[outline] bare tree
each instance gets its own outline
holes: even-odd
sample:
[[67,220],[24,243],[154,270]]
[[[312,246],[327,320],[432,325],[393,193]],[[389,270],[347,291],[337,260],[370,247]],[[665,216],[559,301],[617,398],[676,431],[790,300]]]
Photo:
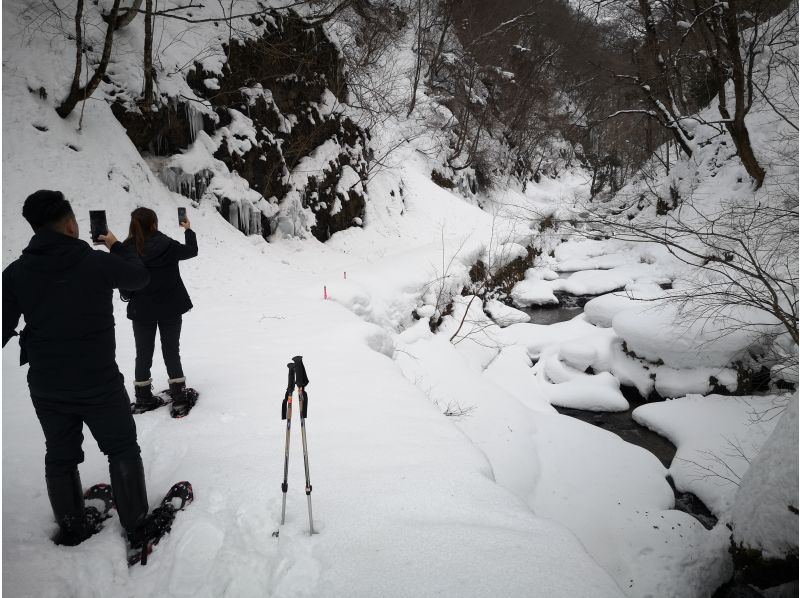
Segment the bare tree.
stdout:
[[425,59],[425,55],[428,44],[428,37],[430,33],[433,9],[430,0],[416,0],[415,7],[414,45],[415,61],[412,74],[411,96],[406,116],[410,116],[416,105],[418,88],[421,81],[423,66]]
[[83,0],[78,0],[76,8],[75,22],[76,64],[74,71],[72,83],[68,95],[55,110],[64,119],[70,114],[77,104],[89,98],[94,92],[105,74],[111,55],[116,19],[121,0],[115,0],[108,16],[108,24],[101,58],[92,76],[83,87],[80,83],[81,69],[84,54],[86,50],[83,41],[83,11],[84,5]]

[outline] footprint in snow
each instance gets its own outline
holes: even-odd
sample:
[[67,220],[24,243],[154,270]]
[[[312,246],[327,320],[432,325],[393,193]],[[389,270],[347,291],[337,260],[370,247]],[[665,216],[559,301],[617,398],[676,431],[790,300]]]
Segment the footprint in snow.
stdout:
[[317,587],[321,572],[321,564],[310,555],[310,548],[305,543],[305,537],[301,540],[293,538],[290,546],[285,549],[284,556],[277,563],[274,570],[272,588],[272,594],[276,597],[303,596],[317,596]]
[[208,578],[212,571],[216,557],[223,544],[225,535],[224,531],[208,521],[199,521],[192,526],[181,538],[176,550],[175,564],[170,575],[169,586],[170,595],[177,596],[188,596],[209,595]]

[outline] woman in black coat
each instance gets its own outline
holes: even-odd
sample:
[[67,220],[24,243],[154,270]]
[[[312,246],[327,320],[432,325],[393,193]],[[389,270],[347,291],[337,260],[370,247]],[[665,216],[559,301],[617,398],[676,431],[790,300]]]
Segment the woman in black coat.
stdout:
[[190,402],[194,397],[187,392],[179,351],[179,345],[183,314],[189,311],[193,306],[180,274],[179,262],[196,256],[198,252],[196,237],[187,218],[179,224],[185,229],[185,245],[158,231],[157,214],[152,210],[141,207],[132,212],[128,239],[123,243],[133,245],[150,274],[150,282],[146,287],[132,293],[123,293],[123,299],[128,298],[127,316],[132,321],[136,347],[135,377],[134,386],[136,399],[135,412],[147,411],[161,406],[163,401],[152,394],[151,369],[155,344],[156,328],[160,331],[161,348],[169,379],[169,391],[172,398],[171,413],[174,418],[185,415],[191,407]]

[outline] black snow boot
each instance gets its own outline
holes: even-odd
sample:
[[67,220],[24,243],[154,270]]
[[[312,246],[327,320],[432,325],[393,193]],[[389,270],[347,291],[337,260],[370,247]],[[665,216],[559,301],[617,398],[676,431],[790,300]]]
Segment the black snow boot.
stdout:
[[56,545],[73,546],[78,545],[102,528],[103,515],[94,507],[85,507],[79,472],[77,468],[70,473],[54,477],[46,477],[46,482],[48,494],[55,518],[60,528],[53,540]]
[[137,529],[145,519],[148,511],[148,503],[143,465],[140,457],[110,463],[109,468],[112,489],[114,496],[114,500],[122,527],[129,533]]
[[155,409],[163,405],[164,401],[159,397],[152,395],[152,379],[144,381],[134,381],[134,388],[136,401],[133,407],[133,412],[138,414]]
[[193,405],[190,395],[187,392],[185,377],[169,380],[169,393],[172,399],[170,407],[170,413],[173,418],[178,418],[186,416]]

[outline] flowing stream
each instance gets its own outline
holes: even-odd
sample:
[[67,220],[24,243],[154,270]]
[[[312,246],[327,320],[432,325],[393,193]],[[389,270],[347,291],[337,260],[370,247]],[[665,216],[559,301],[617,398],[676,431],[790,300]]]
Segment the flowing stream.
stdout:
[[[628,410],[619,412],[603,412],[557,407],[558,412],[596,426],[601,427],[617,435],[625,441],[648,450],[658,458],[665,467],[669,468],[676,452],[676,447],[668,440],[662,436],[637,423],[632,417],[633,410],[647,402],[634,388],[623,386],[621,389],[630,406]],[[531,307],[521,309],[531,316],[531,323],[545,325],[568,321],[581,314],[585,303],[593,296],[572,296],[564,294],[559,296],[560,305],[549,307]],[[693,516],[709,530],[713,527],[717,520],[696,495],[677,491],[669,475],[667,479],[674,492],[676,501],[675,508]]]

